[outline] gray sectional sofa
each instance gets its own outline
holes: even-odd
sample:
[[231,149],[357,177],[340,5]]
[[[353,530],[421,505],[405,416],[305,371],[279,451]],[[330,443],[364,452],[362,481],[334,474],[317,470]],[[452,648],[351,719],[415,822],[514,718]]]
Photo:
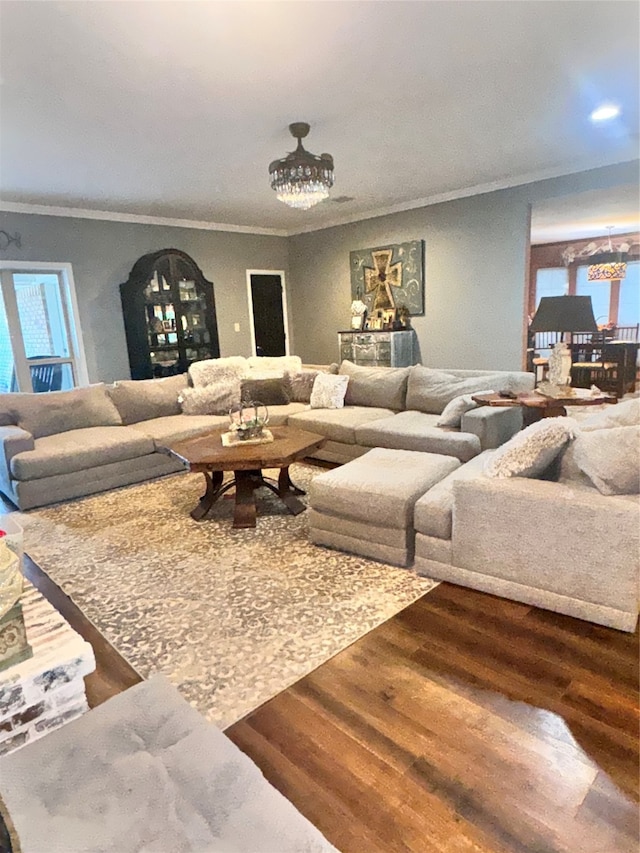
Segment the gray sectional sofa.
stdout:
[[[182,470],[182,465],[162,451],[166,445],[228,424],[227,415],[183,415],[178,397],[189,381],[187,374],[161,379],[120,382],[45,394],[6,394],[0,396],[0,491],[23,510],[122,486]],[[533,382],[532,374],[471,371],[449,371],[448,390],[442,386],[443,372],[420,367],[400,369],[384,368],[366,369],[344,362],[339,369],[350,374],[350,395],[344,409],[311,410],[305,401],[270,407],[270,424],[292,423],[327,436],[326,450],[317,452],[320,459],[344,463],[377,445],[429,450],[466,459],[478,454],[483,446],[496,446],[520,427],[518,409],[484,409],[466,414],[461,430],[436,428],[437,413],[447,401],[475,382],[476,390],[489,390],[496,385],[529,391]],[[256,376],[264,376],[255,360],[246,360]],[[407,411],[407,398],[425,410]],[[429,384],[429,394],[422,393]]]
[[[627,631],[634,631],[638,619],[640,552],[640,399],[632,399],[580,419],[556,418],[534,425],[497,449],[488,449],[463,464],[452,458],[448,470],[442,470],[441,457],[401,450],[374,452],[314,479],[310,493],[310,535],[313,542],[402,565],[411,565],[418,573]],[[544,446],[543,432],[566,431],[551,449]],[[416,489],[413,480],[422,472],[424,489]],[[538,468],[528,460],[538,445]],[[503,467],[496,473],[496,461],[500,458]],[[388,508],[395,500],[396,510],[391,514]],[[367,502],[361,498],[366,483]],[[375,512],[381,504],[386,512]]]

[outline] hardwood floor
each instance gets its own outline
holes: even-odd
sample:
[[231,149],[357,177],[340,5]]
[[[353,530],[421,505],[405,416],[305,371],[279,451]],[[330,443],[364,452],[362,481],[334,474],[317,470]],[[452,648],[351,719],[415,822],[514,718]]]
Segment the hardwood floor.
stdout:
[[[447,584],[443,584],[232,727],[225,733],[262,768],[264,775],[344,853],[411,851],[421,853],[635,853],[638,849],[638,637]],[[27,575],[94,647],[99,667],[86,684],[92,706],[138,681],[139,677],[64,594],[28,559]]]

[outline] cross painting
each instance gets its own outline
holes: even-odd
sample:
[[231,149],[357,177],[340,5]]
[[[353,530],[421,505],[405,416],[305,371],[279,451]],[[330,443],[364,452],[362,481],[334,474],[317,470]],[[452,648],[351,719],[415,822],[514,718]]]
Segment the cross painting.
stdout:
[[424,241],[418,240],[399,244],[390,244],[383,247],[350,252],[351,294],[353,300],[361,299],[367,306],[367,314],[372,317],[377,311],[387,312],[403,308],[411,315],[424,315]]

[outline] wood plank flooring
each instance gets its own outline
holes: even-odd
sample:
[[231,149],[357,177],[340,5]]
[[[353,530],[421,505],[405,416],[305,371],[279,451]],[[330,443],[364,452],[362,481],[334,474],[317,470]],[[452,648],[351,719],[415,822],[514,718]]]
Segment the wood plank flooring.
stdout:
[[[638,637],[447,584],[443,584],[232,727],[225,733],[262,768],[264,775],[344,853],[411,851],[430,853],[635,853],[638,849]],[[95,648],[99,668],[88,680],[88,697],[94,706],[140,678],[61,591],[28,559],[27,575]]]

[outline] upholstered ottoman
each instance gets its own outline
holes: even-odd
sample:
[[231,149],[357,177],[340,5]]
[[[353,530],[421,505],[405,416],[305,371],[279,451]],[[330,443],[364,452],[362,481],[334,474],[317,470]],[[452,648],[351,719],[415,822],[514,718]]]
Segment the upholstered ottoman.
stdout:
[[430,488],[460,466],[459,460],[453,457],[415,451],[376,448],[342,466],[315,477],[309,489],[309,534],[314,543],[362,555],[400,566],[408,566],[413,559],[414,543],[413,515],[415,502]]

